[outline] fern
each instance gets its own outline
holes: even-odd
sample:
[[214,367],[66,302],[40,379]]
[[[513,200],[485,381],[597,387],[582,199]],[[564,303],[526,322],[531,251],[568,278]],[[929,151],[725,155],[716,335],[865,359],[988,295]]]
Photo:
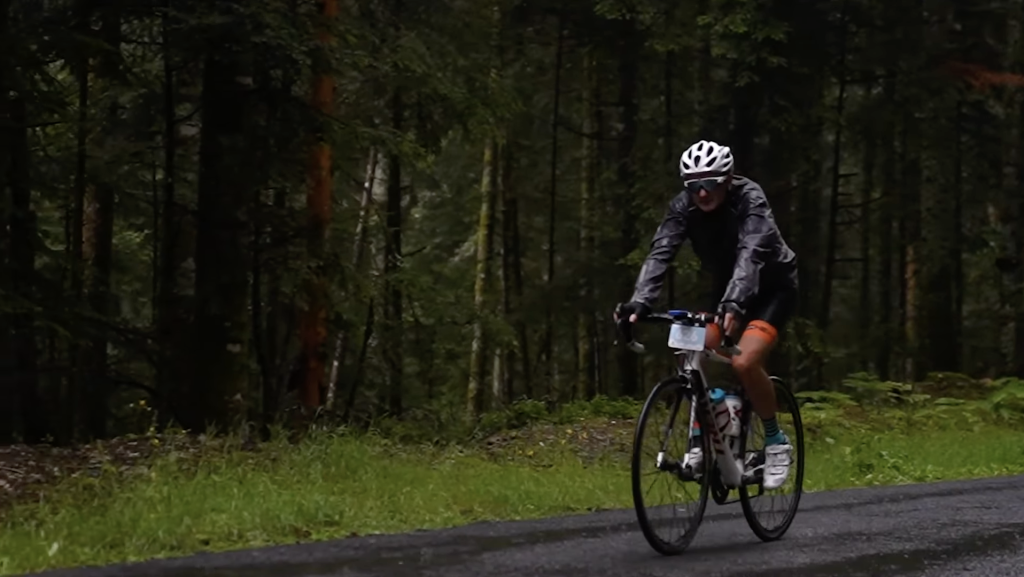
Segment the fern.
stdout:
[[999,388],[987,398],[988,408],[1002,418],[1012,420],[1024,417],[1024,380],[1010,377],[997,380],[995,384]]

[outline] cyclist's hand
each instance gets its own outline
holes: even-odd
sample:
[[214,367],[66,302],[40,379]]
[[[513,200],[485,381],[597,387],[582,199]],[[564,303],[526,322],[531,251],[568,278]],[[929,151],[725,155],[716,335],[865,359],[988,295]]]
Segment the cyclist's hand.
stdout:
[[721,323],[723,334],[735,339],[735,334],[740,327],[740,323],[737,313],[737,308],[735,304],[727,302],[720,304],[717,316],[717,320]]
[[726,312],[722,324],[724,334],[734,338],[736,330],[738,327],[738,323],[734,314],[730,312]]
[[644,318],[650,314],[650,307],[642,302],[632,302],[619,304],[614,314],[615,321],[617,321],[624,316],[628,315],[628,318],[631,323],[637,322],[640,318]]

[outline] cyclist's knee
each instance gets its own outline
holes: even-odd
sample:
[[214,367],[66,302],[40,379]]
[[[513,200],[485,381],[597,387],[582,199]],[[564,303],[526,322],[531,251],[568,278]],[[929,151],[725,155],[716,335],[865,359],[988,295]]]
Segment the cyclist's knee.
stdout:
[[744,351],[739,355],[732,358],[732,365],[735,372],[740,376],[751,375],[763,369],[763,365],[755,354],[749,354]]

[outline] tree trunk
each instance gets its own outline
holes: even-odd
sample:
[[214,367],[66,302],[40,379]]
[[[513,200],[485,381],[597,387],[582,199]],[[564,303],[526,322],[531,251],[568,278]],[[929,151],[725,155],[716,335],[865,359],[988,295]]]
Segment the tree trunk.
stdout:
[[[92,313],[101,319],[111,319],[114,314],[111,290],[111,277],[113,258],[113,245],[115,189],[113,183],[117,181],[117,171],[108,164],[95,172],[94,185],[87,188],[83,218],[83,260],[85,267],[85,290]],[[107,337],[105,329],[99,328],[84,352],[83,366],[85,382],[86,428],[92,438],[104,438],[107,434],[109,387],[107,371]],[[120,63],[121,37],[121,15],[117,3],[103,9],[101,34],[107,49],[97,63],[97,79],[116,89],[116,79]],[[118,104],[115,100],[108,103],[104,123],[108,130],[98,132],[95,144],[100,151],[106,150],[106,134],[115,127],[118,120]]]
[[963,350],[964,318],[963,314],[964,300],[964,272],[963,268],[964,232],[963,201],[963,109],[964,101],[960,99],[956,102],[955,117],[955,159],[953,168],[954,174],[952,195],[953,209],[952,221],[954,225],[951,239],[947,247],[947,257],[951,265],[953,302],[953,326],[949,327],[949,337],[954,344],[949,351],[952,356],[951,363],[955,371],[963,371]]
[[[1024,317],[1024,264],[1022,260],[1024,237],[1020,230],[1021,217],[1024,205],[1020,200],[1021,171],[1018,164],[1024,151],[1021,141],[1024,132],[1019,127],[1020,117],[1007,124],[1004,140],[1003,177],[1002,197],[998,212],[998,239],[999,253],[996,264],[1001,274],[1000,295],[1003,331],[1000,339],[1004,361],[1002,372],[1024,376],[1024,371],[1018,371],[1024,363],[1017,355],[1018,349],[1024,348]],[[1021,112],[1012,108],[1006,112],[1012,119]],[[1011,102],[1015,106],[1023,106],[1018,102]]]
[[[385,261],[384,270],[385,281],[384,322],[387,335],[383,340],[388,374],[388,385],[386,406],[393,416],[400,416],[403,408],[403,378],[404,374],[402,282],[399,278],[402,265],[402,212],[401,157],[396,153],[391,153],[388,163],[388,179],[386,209]],[[402,131],[404,112],[403,94],[401,88],[397,88],[393,91],[391,106],[393,130],[398,134]]]
[[[284,285],[285,266],[269,266],[267,272],[267,317],[265,330],[267,366],[264,373],[262,396],[263,418],[265,423],[272,423],[279,413],[281,401],[288,388],[288,381],[290,374],[288,344],[292,338],[289,321],[297,311],[285,295]],[[277,217],[277,224],[268,231],[268,239],[272,246],[282,246],[287,242],[288,232],[285,225],[280,222],[286,210],[288,191],[285,187],[279,187],[273,193],[272,208]]]
[[[274,259],[265,272],[267,288],[266,292],[265,365],[263,369],[262,398],[263,422],[270,425],[277,417],[281,403],[289,387],[289,379],[294,376],[292,372],[293,348],[297,342],[301,347],[300,339],[291,326],[300,311],[284,291],[284,280],[290,267],[284,265],[283,259]],[[266,234],[269,244],[277,250],[288,245],[293,228],[286,215],[289,211],[288,202],[292,192],[290,184],[274,187],[270,211],[274,218]],[[278,150],[297,149],[301,147],[301,136],[295,131],[271,131],[271,156]],[[268,115],[276,126],[281,126],[289,122],[288,113],[289,102],[285,97],[271,99]],[[282,95],[292,95],[297,81],[298,71],[288,70],[284,74],[280,91]],[[289,0],[290,17],[295,21],[298,17],[297,0]],[[270,430],[264,429],[264,434],[268,434]]]
[[[352,270],[357,276],[361,276],[365,259],[366,248],[371,210],[373,203],[373,186],[378,164],[378,154],[376,148],[371,148],[360,198],[360,209],[355,234],[355,238],[352,255]],[[342,329],[338,334],[328,382],[326,408],[333,409],[335,401],[338,375],[340,367],[344,365],[350,341],[349,336],[350,330]]]
[[763,100],[760,83],[749,83],[732,88],[732,112],[734,120],[729,140],[735,160],[735,173],[753,176],[758,174],[758,165],[756,141],[758,133],[758,116]]
[[365,362],[367,354],[373,334],[374,320],[374,300],[370,299],[367,310],[362,342],[353,377],[352,384],[349,389],[342,420],[347,422],[350,418],[354,407],[358,390],[362,383],[364,372]]
[[476,243],[477,247],[474,292],[474,302],[475,318],[471,345],[470,372],[467,394],[466,417],[469,422],[475,422],[482,410],[484,405],[482,386],[487,355],[485,350],[484,318],[488,312],[486,307],[491,248],[492,211],[494,192],[497,177],[495,164],[499,154],[496,138],[489,137],[485,146],[480,191],[480,207]]
[[[895,218],[895,204],[898,193],[896,177],[895,122],[890,112],[882,121],[881,148],[880,152],[882,160],[882,189],[879,205],[879,231],[878,235],[879,259],[879,315],[877,319],[879,330],[876,349],[875,364],[879,377],[883,380],[890,380],[892,345],[896,334],[892,295],[896,293],[893,281],[893,222]],[[890,77],[883,82],[883,99],[887,104],[895,101],[895,81]]]
[[[84,207],[89,185],[87,172],[88,168],[89,112],[90,50],[81,47],[74,66],[77,89],[76,164],[70,211],[67,221],[69,246],[69,257],[70,291],[76,305],[81,305],[84,297]],[[67,343],[71,367],[66,386],[68,395],[62,395],[60,426],[58,433],[59,442],[66,443],[77,439],[82,427],[89,418],[88,411],[92,403],[86,385],[88,377],[85,373],[88,351],[73,333]],[[92,3],[87,0],[78,0],[74,7],[76,32],[84,38],[90,38],[94,35],[90,26],[93,13]]]
[[[679,54],[674,50],[665,52],[665,59],[663,67],[664,113],[664,160],[665,164],[667,189],[672,190],[678,188],[679,166],[677,153],[674,142],[674,125],[676,121],[673,111],[673,85],[675,76],[673,65]],[[671,306],[676,306],[676,264],[671,263],[666,273],[666,284],[667,303]],[[676,364],[676,358],[664,358],[666,374],[671,374]],[[669,4],[667,18],[671,18],[673,4]]]
[[903,330],[903,380],[917,380],[923,377],[923,366],[919,358],[921,351],[919,340],[920,335],[919,276],[921,259],[920,231],[921,217],[921,178],[922,174],[920,130],[915,108],[911,106],[904,113],[905,135],[905,160],[903,168],[903,177],[900,226],[901,231],[901,244],[904,248],[902,259],[903,282],[901,315]]
[[[868,368],[874,360],[871,346],[873,333],[872,320],[872,259],[871,248],[872,218],[875,183],[875,171],[877,147],[874,124],[870,122],[864,127],[863,144],[862,173],[860,204],[860,246],[861,258],[859,308],[858,312],[861,353],[861,363]],[[886,246],[881,250],[889,250]]]
[[182,426],[195,430],[202,428],[201,408],[192,401],[195,386],[192,382],[193,364],[188,354],[191,337],[191,314],[187,264],[195,248],[195,226],[187,209],[178,199],[176,181],[179,131],[176,116],[177,97],[175,71],[177,65],[172,59],[173,38],[170,11],[172,7],[171,0],[166,0],[164,13],[161,19],[164,93],[163,108],[164,183],[161,216],[161,240],[157,340],[160,354],[157,380],[161,401],[159,418],[162,426],[168,425],[174,415]]
[[841,22],[842,30],[840,34],[840,63],[837,75],[839,89],[835,107],[835,117],[836,127],[834,136],[831,181],[831,191],[828,216],[824,264],[824,277],[822,283],[822,294],[818,319],[818,326],[823,332],[827,332],[831,318],[831,300],[838,235],[838,219],[841,181],[840,180],[842,152],[843,120],[847,82],[846,78],[847,44],[848,31],[846,17],[848,3],[844,0],[842,7]]
[[[712,87],[712,67],[714,63],[711,53],[711,39],[712,33],[707,27],[697,27],[694,32],[698,39],[695,57],[695,63],[691,80],[693,86],[704,87]],[[715,121],[713,111],[713,94],[711,90],[703,89],[694,91],[692,118],[697,119],[694,123],[694,128],[702,139],[715,138]],[[708,15],[710,11],[710,0],[697,0],[697,13],[701,15]]]
[[[928,168],[921,194],[922,207],[920,249],[920,329],[921,352],[918,356],[920,363],[917,377],[932,371],[955,371],[959,342],[953,338],[957,336],[957,321],[954,314],[953,265],[952,252],[957,250],[953,245],[960,224],[956,217],[954,196],[959,192],[955,185],[961,178],[947,170],[937,170]],[[953,144],[948,148],[938,146],[937,154],[953,156],[953,162],[946,165],[954,171],[958,170],[959,161],[955,158],[958,145],[959,131],[956,125],[959,121],[954,109],[952,127],[931,138],[922,139],[931,142],[941,142]]]
[[[266,209],[261,189],[254,187],[252,193],[250,222],[252,226],[251,235],[250,286],[251,346],[256,358],[258,369],[254,375],[257,382],[250,383],[254,390],[260,390],[260,402],[259,409],[261,432],[264,439],[268,438],[271,420],[266,419],[267,415],[265,400],[265,393],[268,388],[268,380],[273,379],[268,358],[265,305],[266,301],[263,294],[264,283],[266,230],[264,224]],[[269,127],[271,118],[268,113],[267,121]],[[265,85],[262,77],[259,84]]]
[[527,370],[529,364],[526,346],[526,326],[523,320],[521,286],[521,264],[518,252],[518,220],[516,212],[516,194],[512,187],[512,148],[515,140],[507,138],[503,148],[501,186],[501,249],[503,310],[506,321],[512,324],[516,334],[516,345],[506,347],[504,363],[504,381],[505,402],[510,404],[513,400],[517,381],[516,374],[518,370],[524,385],[528,386],[529,374]]
[[[496,316],[507,322],[508,295],[506,291],[507,285],[503,263],[507,260],[503,252],[504,243],[494,240],[504,226],[499,220],[501,215],[500,207],[503,203],[505,179],[505,166],[504,162],[505,136],[503,136],[497,147],[493,161],[495,176],[490,210],[491,214],[491,223],[488,229],[488,244],[490,251],[488,267],[497,277],[492,284],[498,289],[497,307],[490,307]],[[507,399],[507,379],[505,362],[504,340],[493,339],[491,383],[491,409],[497,409],[503,406]],[[496,259],[499,266],[493,265]]]
[[[557,219],[557,185],[558,131],[562,85],[562,71],[565,25],[565,14],[559,11],[558,22],[558,36],[556,45],[554,99],[551,128],[550,180],[548,202],[549,215],[547,237],[547,266],[545,282],[549,293],[554,290],[555,261],[555,234]],[[542,354],[546,372],[547,394],[550,399],[556,399],[558,395],[557,353],[554,332],[554,305],[549,298],[545,300],[545,322]]]
[[[26,100],[23,94],[16,90],[14,98],[8,98],[11,126],[9,130],[10,155],[11,161],[8,168],[11,209],[10,218],[10,268],[12,293],[25,306],[34,300],[35,278],[36,213],[32,209],[30,173],[31,156],[28,137]],[[41,443],[48,432],[47,419],[40,399],[37,366],[37,350],[34,315],[29,310],[22,310],[10,316],[13,333],[12,344],[16,385],[22,419],[22,437],[25,443]]]
[[[1024,100],[1018,90],[1011,89],[1003,92],[1002,104],[1006,119],[1003,131],[1002,165],[1003,178],[1000,202],[999,253],[997,257],[997,266],[1001,275],[1001,300],[1004,323],[1004,329],[1001,340],[1005,362],[1003,371],[1024,379],[1024,233],[1021,229],[1024,224],[1024,202],[1021,198],[1022,172],[1021,161],[1024,157],[1024,129],[1020,126],[1024,119]],[[1002,64],[1004,70],[1018,71],[1023,40],[1024,8],[1018,2],[1009,5],[1005,26],[1005,42],[1006,50]]]
[[[616,175],[620,192],[625,201],[620,223],[620,258],[626,258],[637,246],[636,218],[636,207],[632,204],[635,196],[636,174],[633,156],[638,134],[639,106],[637,94],[641,40],[634,18],[626,18],[619,21],[620,28],[619,82],[619,101],[621,108],[621,129],[617,141],[617,162]],[[635,396],[639,394],[636,356],[623,346],[618,349],[622,395]],[[636,275],[632,267],[623,267],[620,278],[624,279],[620,288],[622,295],[628,295],[632,290],[632,278]]]
[[332,43],[329,29],[338,13],[337,0],[319,0],[320,19],[317,34],[318,48],[315,53],[312,106],[321,116],[310,164],[310,187],[306,197],[308,215],[307,248],[311,274],[306,283],[306,301],[301,323],[302,349],[299,370],[299,397],[305,408],[311,409],[320,405],[326,364],[327,312],[328,291],[325,264],[327,236],[331,212],[332,173],[330,144],[326,140],[326,122],[333,109],[334,81],[328,64],[326,51]]
[[583,135],[582,144],[580,203],[579,256],[578,261],[582,269],[579,279],[579,295],[577,329],[577,373],[576,398],[580,400],[590,400],[595,394],[594,338],[596,331],[594,312],[592,266],[594,259],[594,237],[592,207],[595,195],[596,167],[595,141],[591,135],[595,132],[596,84],[594,49],[592,45],[586,45],[584,49]]
[[[84,260],[87,266],[86,287],[90,308],[99,318],[110,319],[113,314],[110,285],[112,263],[115,192],[112,184],[104,180],[91,187],[86,201],[84,238],[86,242]],[[107,341],[105,329],[97,328],[98,333],[85,350],[84,376],[86,413],[86,427],[91,438],[104,438],[107,434],[108,404],[109,392],[107,369]]]
[[505,290],[508,305],[506,311],[507,318],[514,318],[514,323],[518,349],[509,348],[506,364],[506,371],[509,377],[507,389],[510,400],[514,392],[514,361],[517,356],[520,362],[519,373],[523,381],[522,394],[530,398],[533,392],[531,367],[527,326],[523,304],[523,271],[518,212],[518,192],[512,188],[511,177],[513,163],[512,148],[513,142],[510,138],[504,147],[502,198],[502,254],[508,268],[503,278],[507,286]]
[[[205,422],[224,428],[239,426],[246,413],[245,406],[249,375],[250,318],[249,313],[249,226],[246,221],[253,183],[249,174],[253,160],[250,129],[253,80],[250,52],[231,53],[216,51],[205,61],[202,98],[203,121],[200,150],[197,247],[195,257],[195,383],[197,388],[194,398],[202,409]],[[228,34],[223,40],[237,46],[246,44],[248,40],[239,34]]]
[[[12,177],[10,170],[13,165],[15,136],[20,127],[15,126],[11,99],[0,98],[0,222],[9,222],[11,217],[9,190]],[[0,378],[0,445],[14,443],[18,435],[18,428],[21,419],[18,381],[10,378]],[[0,370],[13,375],[12,347],[9,320],[0,316]],[[0,288],[6,292],[11,291],[11,276],[9,270],[9,231],[7,226],[0,226]],[[8,53],[0,53],[0,94],[16,94],[13,75],[14,66]],[[0,0],[0,38],[11,38],[10,9],[11,0]]]

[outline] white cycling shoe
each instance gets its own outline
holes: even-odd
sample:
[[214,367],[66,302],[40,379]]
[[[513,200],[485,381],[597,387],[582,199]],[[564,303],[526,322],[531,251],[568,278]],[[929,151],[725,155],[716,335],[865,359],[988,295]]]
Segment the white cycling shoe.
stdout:
[[788,440],[781,444],[768,445],[764,448],[765,460],[763,472],[763,486],[765,490],[773,490],[782,486],[787,480],[790,470],[792,462],[792,453],[793,447],[789,444]]
[[688,451],[685,456],[682,465],[684,469],[688,468],[691,472],[695,473],[700,470],[703,460],[703,455],[701,447],[697,446]]
[[[759,466],[763,468],[763,486],[765,490],[775,490],[782,486],[788,478],[792,462],[792,453],[793,447],[789,444],[788,440],[781,444],[768,445],[764,449],[763,465]],[[699,471],[703,460],[703,455],[701,447],[694,447],[688,451],[683,460],[683,468],[688,468],[693,472]]]

